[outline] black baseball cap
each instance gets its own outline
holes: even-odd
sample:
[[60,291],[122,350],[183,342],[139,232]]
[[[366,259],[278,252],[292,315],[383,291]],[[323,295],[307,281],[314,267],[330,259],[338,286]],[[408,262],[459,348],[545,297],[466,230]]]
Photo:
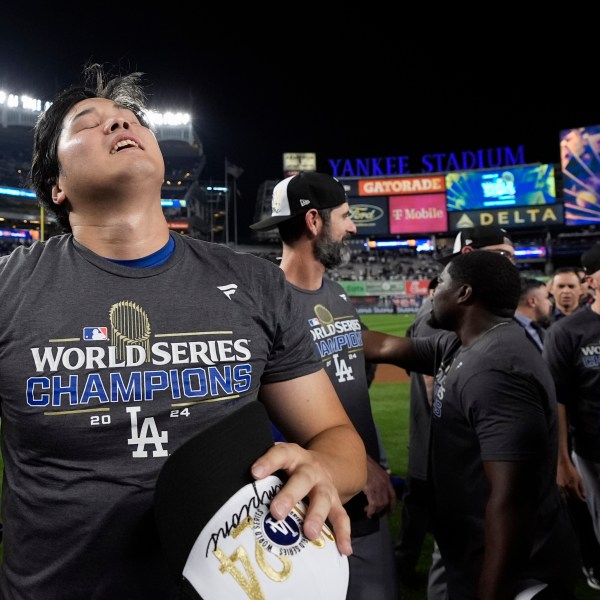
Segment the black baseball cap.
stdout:
[[600,269],[600,243],[597,243],[593,246],[581,256],[581,263],[587,276],[594,273]]
[[480,225],[462,229],[456,236],[453,248],[452,254],[439,258],[438,262],[445,265],[449,263],[453,258],[461,253],[463,248],[468,246],[474,249],[480,249],[503,244],[514,245],[508,233],[505,229],[495,225]]
[[257,231],[271,229],[283,222],[305,213],[312,209],[318,209],[333,208],[349,201],[343,185],[339,180],[330,175],[316,172],[302,172],[282,180],[273,189],[271,216],[251,225],[250,228]]
[[266,411],[260,402],[252,401],[235,410],[200,432],[173,452],[162,467],[158,477],[154,497],[154,505],[158,528],[168,559],[177,573],[181,573],[197,536],[206,523],[217,511],[224,501],[245,485],[254,482],[249,467],[274,444],[274,440]]

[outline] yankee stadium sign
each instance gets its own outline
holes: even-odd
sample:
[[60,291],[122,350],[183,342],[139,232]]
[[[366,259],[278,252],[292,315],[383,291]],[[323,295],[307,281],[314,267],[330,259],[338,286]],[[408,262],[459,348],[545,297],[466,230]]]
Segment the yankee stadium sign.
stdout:
[[482,169],[525,164],[524,145],[515,148],[501,147],[445,153],[427,154],[421,155],[418,159],[418,165],[411,163],[411,157],[406,155],[385,157],[376,157],[349,159],[328,159],[327,161],[331,168],[333,177],[368,177],[398,175],[417,173],[430,173]]

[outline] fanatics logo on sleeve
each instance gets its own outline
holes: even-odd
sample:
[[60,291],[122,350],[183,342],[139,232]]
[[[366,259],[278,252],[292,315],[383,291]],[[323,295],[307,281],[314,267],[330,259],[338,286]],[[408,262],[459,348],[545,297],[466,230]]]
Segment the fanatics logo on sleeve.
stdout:
[[231,300],[231,298],[235,293],[238,287],[236,284],[230,284],[222,286],[218,286],[216,287],[220,290]]
[[108,340],[108,331],[107,327],[83,327],[83,339],[87,341],[98,340]]

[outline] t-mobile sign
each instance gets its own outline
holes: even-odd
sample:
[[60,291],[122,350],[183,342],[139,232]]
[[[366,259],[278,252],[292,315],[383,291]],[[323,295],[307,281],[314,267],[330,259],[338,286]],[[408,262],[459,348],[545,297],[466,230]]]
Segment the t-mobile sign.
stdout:
[[445,193],[389,196],[389,208],[390,234],[437,233],[446,232],[448,228],[447,218],[446,197]]

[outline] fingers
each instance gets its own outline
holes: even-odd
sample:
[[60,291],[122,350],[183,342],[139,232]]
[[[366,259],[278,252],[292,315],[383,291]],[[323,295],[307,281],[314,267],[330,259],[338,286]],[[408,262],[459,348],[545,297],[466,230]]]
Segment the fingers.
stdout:
[[326,519],[328,518],[334,533],[337,546],[340,553],[348,556],[352,554],[351,539],[351,529],[350,520],[338,497],[331,499],[328,494],[324,494],[317,492],[309,494],[309,499],[306,507],[307,511],[304,518],[303,531],[306,537],[312,540],[316,540],[323,535],[324,529],[327,530]]
[[566,482],[562,485],[559,485],[559,490],[564,496],[568,496],[573,498],[577,498],[583,501],[586,501],[586,497],[585,492],[582,481],[580,480],[578,481],[570,481]]
[[397,499],[395,491],[388,472],[376,462],[369,458],[368,463],[368,477],[366,486],[362,489],[368,499],[368,504],[365,508],[366,515],[370,518],[384,511],[392,511],[395,507]]
[[334,532],[338,549],[340,553],[346,556],[350,556],[352,553],[351,536],[351,527],[350,520],[346,511],[340,503],[337,506],[333,507],[329,514],[329,518]]
[[386,489],[382,487],[380,488],[372,488],[366,494],[368,502],[367,506],[365,508],[365,512],[368,517],[371,518],[375,515],[387,510],[389,506],[389,496]]
[[388,512],[392,512],[395,508],[397,503],[397,499],[396,492],[391,480],[390,476],[386,474],[386,483],[385,487],[387,502],[386,508]]
[[269,509],[276,519],[284,519],[296,504],[306,498],[315,496],[319,491],[319,487],[329,484],[329,491],[331,496],[337,495],[333,484],[325,471],[314,458],[311,453],[294,444],[288,443],[279,443],[272,447],[253,464],[251,471],[253,476],[258,479],[263,478],[280,470],[285,471],[290,477],[272,501]]
[[352,554],[350,520],[340,501],[339,495],[331,477],[312,452],[290,443],[279,443],[271,448],[255,462],[251,469],[252,475],[258,480],[283,469],[289,477],[272,501],[269,508],[272,515],[279,520],[284,519],[299,502],[305,501],[306,513],[304,517],[303,532],[308,539],[316,540],[323,534],[325,525],[328,518],[332,526],[340,553],[347,555]]
[[391,512],[395,509],[397,502],[397,497],[392,484],[387,482],[378,488],[371,488],[368,493],[365,491],[367,497],[368,503],[365,509],[366,516],[370,518],[385,511],[386,512]]
[[578,484],[576,488],[576,494],[579,499],[585,502],[586,500],[586,495],[582,480],[579,480]]
[[393,485],[390,480],[389,485],[389,496],[388,511],[391,512],[394,510],[398,501],[395,489]]

